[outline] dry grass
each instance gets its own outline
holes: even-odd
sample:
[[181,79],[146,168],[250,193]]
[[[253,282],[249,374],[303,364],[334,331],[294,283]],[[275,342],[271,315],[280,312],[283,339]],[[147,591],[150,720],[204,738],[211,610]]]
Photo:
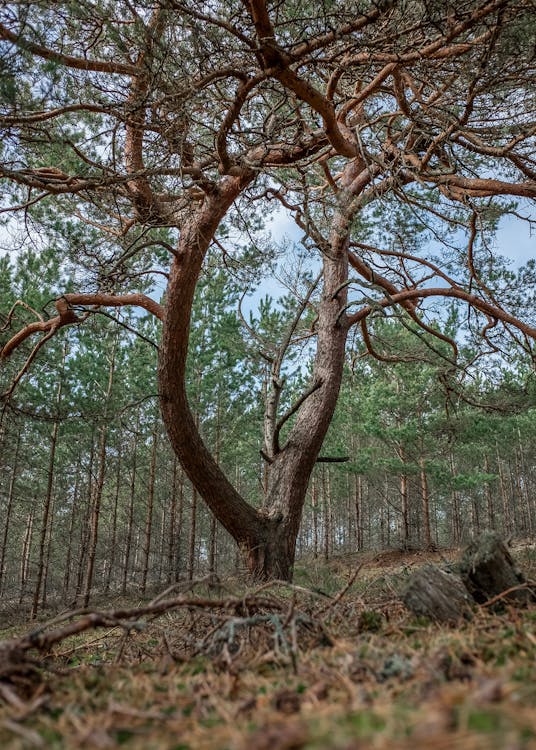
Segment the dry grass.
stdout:
[[[274,627],[261,621],[211,648],[199,648],[205,636],[223,623],[218,612],[189,610],[170,613],[127,634],[119,628],[88,632],[57,644],[49,659],[41,681],[22,677],[0,690],[0,747],[12,750],[27,748],[104,748],[222,750],[292,750],[297,748],[355,750],[359,748],[507,749],[536,748],[536,608],[495,613],[480,609],[472,621],[456,629],[417,621],[398,603],[397,592],[408,571],[431,557],[389,554],[384,557],[358,558],[364,564],[354,584],[337,603],[321,594],[279,589],[271,593],[288,607],[288,644],[274,638]],[[307,574],[298,570],[298,583],[320,590],[334,582],[342,589],[356,567],[356,556],[306,568]],[[319,629],[304,628],[292,636],[291,618],[299,610],[319,619],[332,640],[329,646]]]

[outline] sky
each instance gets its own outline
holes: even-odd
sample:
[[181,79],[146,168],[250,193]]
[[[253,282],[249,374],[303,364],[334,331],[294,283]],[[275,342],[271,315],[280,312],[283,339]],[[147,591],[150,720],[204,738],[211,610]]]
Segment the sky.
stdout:
[[[530,258],[536,258],[536,212],[532,210],[529,201],[525,201],[525,205],[520,205],[519,213],[524,216],[533,216],[534,226],[512,215],[508,215],[502,218],[495,239],[495,245],[498,252],[512,260],[514,267],[518,267],[525,264]],[[290,216],[284,210],[275,213],[267,227],[275,239],[279,239],[285,236],[294,241],[299,241],[301,233]]]
[[515,267],[526,264],[529,259],[536,258],[536,225],[531,227],[528,222],[524,222],[513,216],[506,216],[501,220],[496,237],[496,247],[499,252],[512,260]]

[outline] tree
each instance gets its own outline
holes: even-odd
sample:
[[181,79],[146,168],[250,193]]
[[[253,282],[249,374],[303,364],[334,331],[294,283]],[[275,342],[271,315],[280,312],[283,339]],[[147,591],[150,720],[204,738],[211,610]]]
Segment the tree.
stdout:
[[[486,284],[494,258],[486,239],[498,216],[512,206],[500,203],[500,196],[528,199],[536,197],[534,146],[534,79],[530,29],[534,20],[531,0],[466,0],[462,3],[392,0],[308,3],[294,1],[272,6],[264,0],[198,3],[176,0],[145,3],[79,2],[10,3],[1,10],[0,36],[9,85],[2,88],[3,162],[0,175],[13,187],[5,209],[30,216],[66,258],[84,269],[89,280],[55,300],[56,312],[25,323],[17,317],[21,304],[6,313],[6,324],[18,329],[4,343],[2,359],[33,343],[29,359],[63,326],[76,325],[103,309],[136,304],[162,321],[158,374],[161,410],[171,444],[188,477],[217,518],[244,550],[249,570],[256,577],[290,577],[306,490],[338,400],[349,332],[358,325],[370,352],[375,352],[368,321],[389,310],[448,343],[455,368],[457,345],[426,322],[436,300],[451,299],[471,310],[469,324],[487,346],[500,348],[503,335],[513,333],[529,353],[536,330],[530,309],[508,310],[501,302],[501,278]],[[234,256],[229,227],[251,232],[274,200],[286,209],[303,233],[303,243],[323,270],[318,297],[304,300],[301,311],[316,308],[310,327],[317,347],[310,382],[287,412],[280,414],[283,378],[271,378],[270,419],[265,422],[264,457],[270,467],[262,507],[258,510],[235,488],[205,444],[187,399],[187,356],[192,306],[208,248],[218,247],[224,262]],[[164,274],[167,283],[162,303],[156,303],[150,282]]]

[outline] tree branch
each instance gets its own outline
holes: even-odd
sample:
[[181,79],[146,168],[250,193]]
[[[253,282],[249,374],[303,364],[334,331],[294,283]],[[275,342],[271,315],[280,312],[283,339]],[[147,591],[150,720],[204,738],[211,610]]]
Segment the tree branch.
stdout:
[[164,307],[145,295],[136,293],[117,296],[110,294],[97,293],[93,294],[84,294],[70,293],[64,295],[55,301],[55,306],[58,313],[56,317],[46,320],[41,319],[27,325],[14,335],[4,346],[0,351],[0,359],[6,359],[27,339],[37,333],[54,334],[63,326],[80,323],[81,319],[74,313],[73,306],[86,305],[112,307],[135,306],[142,307],[162,321],[164,317]]
[[405,290],[382,300],[378,300],[373,306],[367,305],[353,315],[347,316],[346,323],[349,327],[360,322],[378,308],[384,309],[408,300],[415,300],[433,297],[446,297],[458,299],[466,302],[476,309],[506,324],[511,325],[531,338],[536,338],[536,328],[524,323],[511,314],[460,288],[430,288]]

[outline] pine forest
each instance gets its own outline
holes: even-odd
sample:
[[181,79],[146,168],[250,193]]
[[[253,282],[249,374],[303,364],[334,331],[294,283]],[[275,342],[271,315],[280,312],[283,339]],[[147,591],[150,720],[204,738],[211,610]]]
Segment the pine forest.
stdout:
[[150,0],[37,0],[0,4],[0,638],[0,746],[15,750],[34,747],[275,748],[536,748],[536,143],[536,9],[533,0]]

